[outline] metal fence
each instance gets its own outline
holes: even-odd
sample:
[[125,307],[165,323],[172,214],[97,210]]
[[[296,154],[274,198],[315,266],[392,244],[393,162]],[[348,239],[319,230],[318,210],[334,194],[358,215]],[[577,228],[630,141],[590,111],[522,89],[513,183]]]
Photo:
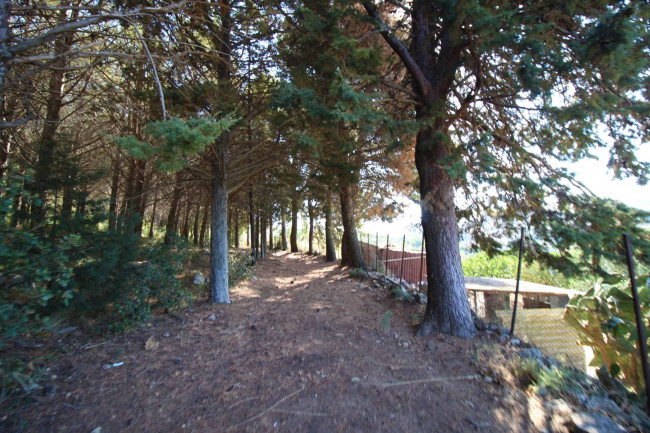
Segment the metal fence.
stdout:
[[383,247],[379,246],[377,241],[379,237],[377,234],[375,244],[361,241],[361,247],[365,261],[369,268],[400,279],[412,284],[418,285],[421,282],[426,280],[426,274],[427,270],[425,260],[424,251],[416,252],[405,250],[405,246],[404,237],[402,240],[402,249],[394,249],[387,245]]

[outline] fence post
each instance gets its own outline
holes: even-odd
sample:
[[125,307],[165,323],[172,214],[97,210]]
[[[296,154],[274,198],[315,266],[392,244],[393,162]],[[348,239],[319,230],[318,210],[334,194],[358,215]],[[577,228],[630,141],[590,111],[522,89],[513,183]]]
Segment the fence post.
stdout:
[[389,242],[389,234],[387,234],[387,240],[385,256],[385,270],[384,274],[387,275],[388,275],[388,260]]
[[378,253],[379,249],[378,244],[378,232],[376,232],[376,248],[375,267],[375,271],[378,271]]
[[405,234],[403,237],[403,241],[402,254],[401,260],[400,279],[400,285],[403,278],[404,259],[405,247]]
[[370,252],[370,235],[368,232],[367,237],[367,249],[366,247],[368,259],[367,263],[369,266],[371,261]]
[[648,355],[646,343],[645,328],[642,317],[636,284],[635,272],[630,241],[628,234],[624,234],[623,239],[625,246],[627,263],[631,284],[632,293],[635,312],[640,354],[645,383],[646,403],[646,410],[650,416],[650,377],[648,369]]
[[523,251],[524,233],[524,229],[525,228],[521,227],[520,232],[519,253],[516,284],[515,297],[512,316],[510,332],[510,336],[512,336],[514,332],[515,325],[518,300],[520,282],[521,268],[522,257]]

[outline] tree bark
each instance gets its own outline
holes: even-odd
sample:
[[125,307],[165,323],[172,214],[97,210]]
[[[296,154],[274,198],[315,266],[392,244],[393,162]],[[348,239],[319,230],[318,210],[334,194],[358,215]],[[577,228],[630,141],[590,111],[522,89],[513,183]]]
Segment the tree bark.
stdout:
[[158,199],[158,197],[157,192],[154,197],[154,202],[153,202],[151,218],[151,222],[148,235],[149,238],[153,238],[154,234],[154,230],[156,214]]
[[256,257],[256,241],[255,218],[255,213],[253,192],[253,188],[252,183],[249,187],[248,198],[249,196],[249,223],[250,227],[249,231],[250,237],[250,241],[251,255],[253,259],[253,264],[255,263]]
[[281,248],[282,252],[287,250],[287,246],[286,225],[286,217],[284,207],[283,208],[282,206],[280,215],[281,221]]
[[[230,135],[225,132],[217,139],[214,154],[216,158],[212,165],[213,176],[211,230],[210,266],[211,270],[210,287],[210,302],[215,303],[230,303],[228,280],[228,190],[227,186],[228,150]],[[217,76],[221,85],[225,87],[230,85],[231,46],[232,16],[232,10],[230,0],[219,1],[221,20],[220,45],[219,50],[221,58],[217,68]]]
[[240,241],[239,236],[240,232],[239,221],[239,212],[235,208],[234,215],[235,235],[234,244],[236,249],[239,249],[240,245]]
[[185,212],[183,219],[182,232],[182,236],[185,240],[189,240],[189,233],[190,219],[191,203],[189,199],[188,197]]
[[109,207],[109,230],[114,231],[117,226],[117,207],[119,188],[120,166],[120,153],[118,149],[115,159],[113,163],[113,170],[111,184]]
[[273,218],[272,213],[270,213],[269,218],[269,237],[268,246],[269,250],[273,250]]
[[266,257],[267,242],[266,235],[266,225],[267,221],[264,215],[259,216],[260,222],[260,256],[262,259]]
[[[45,220],[47,197],[47,191],[49,187],[49,181],[53,163],[56,146],[55,136],[60,122],[60,114],[63,103],[63,89],[65,74],[66,58],[62,55],[67,52],[73,43],[73,33],[66,33],[55,41],[55,52],[58,56],[51,66],[51,72],[49,82],[46,112],[44,124],[37,150],[37,160],[34,170],[34,183],[33,192],[40,197],[40,204],[31,204],[31,221],[32,227],[38,226]],[[67,17],[64,12],[60,12],[60,20],[65,21]]]
[[201,203],[197,204],[195,213],[194,217],[193,232],[193,243],[196,247],[197,246],[199,242],[199,230],[200,208],[200,204]]
[[326,258],[326,262],[332,262],[337,260],[336,253],[336,248],[334,238],[332,218],[331,196],[328,190],[326,197],[324,213],[325,211],[325,224]]
[[292,253],[299,252],[298,244],[297,240],[298,224],[299,198],[299,193],[295,190],[291,198],[291,216],[292,220],[290,237],[291,251]]
[[173,187],[172,196],[170,207],[166,224],[165,243],[170,244],[176,234],[176,228],[177,224],[176,217],[178,213],[178,205],[181,198],[182,190],[181,188],[182,174],[180,171],[176,173],[175,179],[175,183]]
[[356,228],[354,194],[354,188],[344,182],[341,182],[340,188],[341,214],[343,222],[342,255],[341,265],[346,266],[365,269],[367,268],[364,260],[362,250],[359,242]]
[[308,254],[313,255],[314,253],[313,243],[314,237],[314,206],[313,202],[310,198],[308,201],[308,208],[309,226],[308,249]]
[[208,206],[204,206],[204,208],[200,232],[199,244],[202,248],[205,244],[205,237],[208,225],[208,222],[210,217],[209,213],[210,207]]
[[217,163],[213,165],[211,230],[210,253],[210,303],[230,303],[228,284],[228,232],[227,228],[228,208],[228,199],[225,170],[226,154],[226,148],[228,141],[228,137],[225,132],[217,141],[217,150],[221,164]]

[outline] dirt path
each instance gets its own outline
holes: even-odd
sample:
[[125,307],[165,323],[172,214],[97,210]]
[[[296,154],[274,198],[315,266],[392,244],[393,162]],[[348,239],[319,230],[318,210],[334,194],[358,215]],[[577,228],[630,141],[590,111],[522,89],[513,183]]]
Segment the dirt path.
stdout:
[[[213,306],[202,302],[179,318],[161,317],[140,329],[97,346],[73,347],[70,353],[59,358],[52,370],[53,395],[41,397],[41,402],[13,414],[24,421],[27,431],[50,432],[90,432],[101,426],[101,432],[261,432],[271,431],[294,432],[469,432],[536,432],[521,406],[502,398],[503,388],[472,377],[478,373],[475,350],[483,344],[480,340],[466,341],[444,336],[416,340],[411,323],[422,307],[418,305],[396,303],[384,289],[368,289],[339,268],[315,258],[294,254],[278,254],[263,261],[255,270],[255,277],[232,289],[232,305]],[[388,309],[393,313],[388,333],[381,325]],[[106,369],[104,365],[121,362],[125,364]],[[430,382],[401,384],[426,379]]]

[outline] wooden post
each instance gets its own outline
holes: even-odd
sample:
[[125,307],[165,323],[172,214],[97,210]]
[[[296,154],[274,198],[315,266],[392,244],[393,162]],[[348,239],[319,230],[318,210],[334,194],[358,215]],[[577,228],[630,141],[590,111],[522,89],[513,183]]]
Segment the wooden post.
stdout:
[[387,235],[387,240],[385,256],[385,267],[384,274],[387,275],[388,275],[388,260],[389,242],[389,235]]
[[378,253],[379,249],[378,244],[378,231],[376,234],[376,254],[375,267],[375,271],[378,271]]
[[401,259],[400,278],[400,285],[403,278],[403,274],[405,249],[405,236],[404,234],[403,239],[402,255]]

